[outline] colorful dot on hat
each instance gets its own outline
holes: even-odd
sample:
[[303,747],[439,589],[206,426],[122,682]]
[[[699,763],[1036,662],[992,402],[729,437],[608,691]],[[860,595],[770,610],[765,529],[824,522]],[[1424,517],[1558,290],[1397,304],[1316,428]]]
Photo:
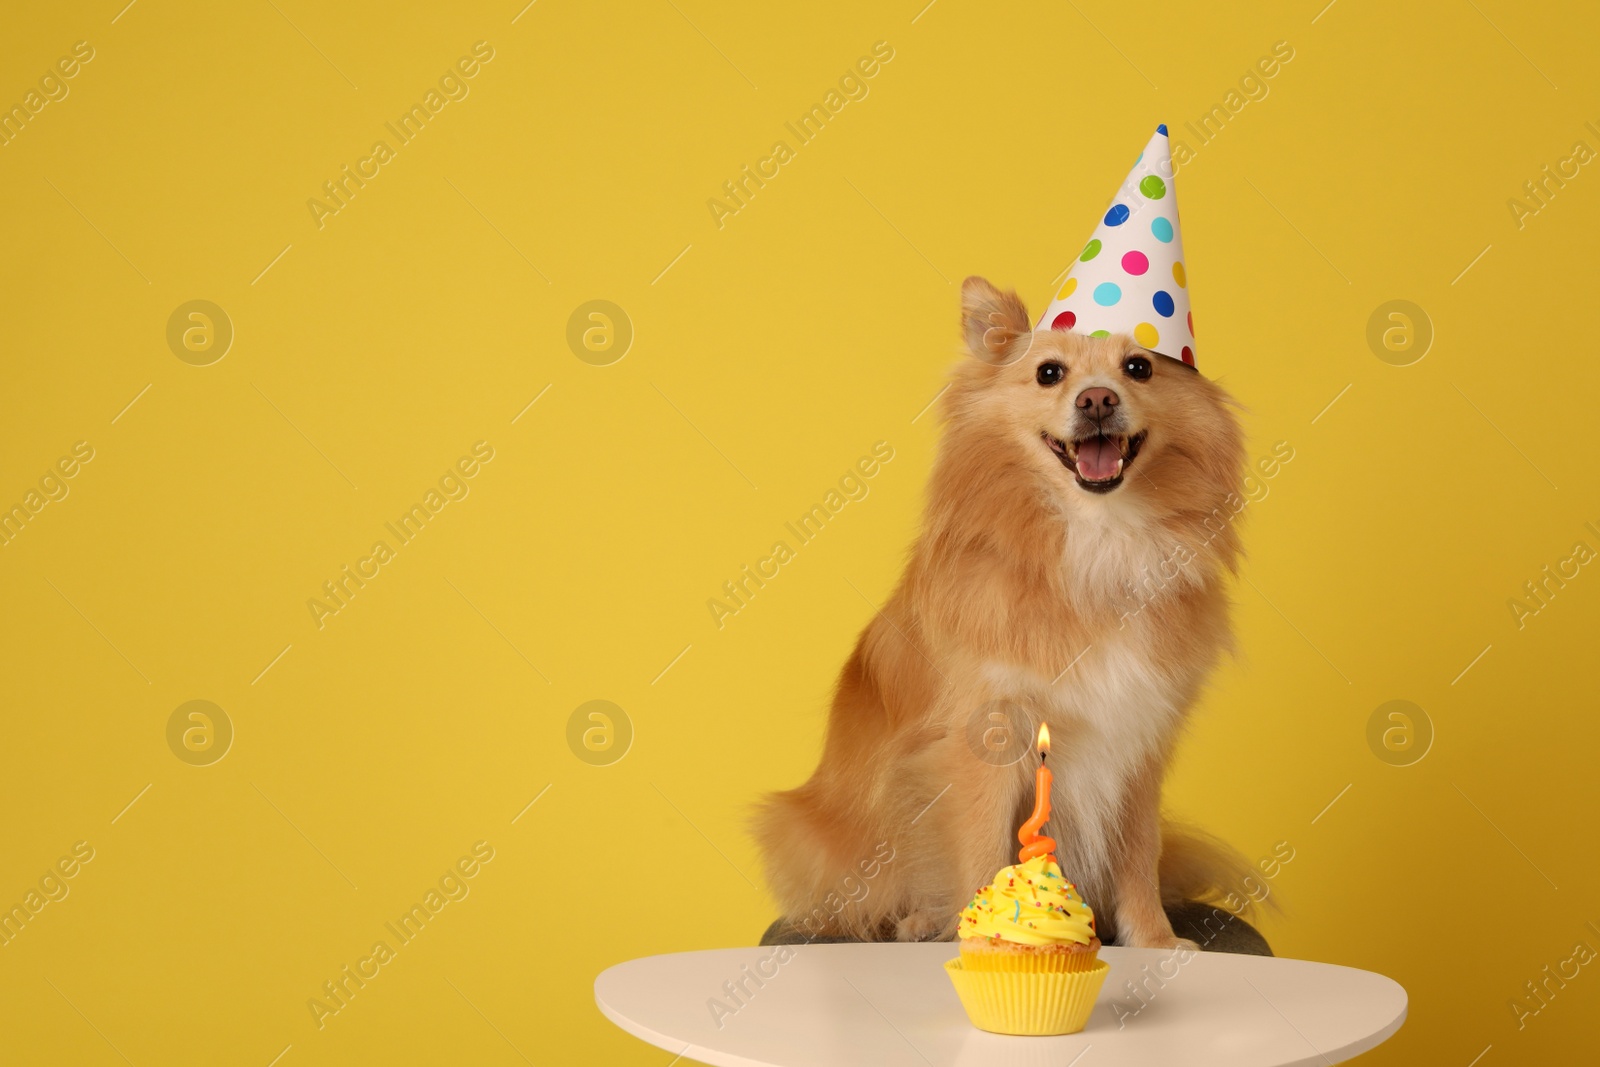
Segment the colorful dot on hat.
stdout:
[[1121,266],[1128,274],[1136,276],[1143,275],[1148,270],[1149,264],[1147,257],[1142,253],[1136,250],[1127,252],[1122,258]]
[[1192,315],[1192,311],[1186,314],[1187,324],[1191,337],[1195,336]]
[[1119,226],[1127,220],[1130,214],[1129,208],[1125,205],[1119,203],[1113,205],[1107,212],[1104,218],[1105,225],[1112,227]]
[[1153,348],[1159,341],[1159,333],[1153,324],[1142,322],[1137,325],[1133,331],[1135,339],[1140,345],[1146,348]]
[[1186,274],[1182,262],[1174,262],[1172,269],[1172,274],[1177,285],[1181,288],[1186,287]]
[[1077,279],[1069,276],[1065,281],[1058,293],[1057,300],[1063,300],[1070,296],[1075,290],[1077,286]]
[[1101,250],[1103,244],[1097,239],[1092,239],[1085,247],[1079,258],[1080,261],[1087,262],[1095,258]]
[[1076,324],[1076,316],[1071,310],[1063,311],[1054,318],[1051,324],[1052,330],[1069,330]]
[[1096,338],[1106,338],[1110,336],[1109,330],[1096,330],[1091,333],[1089,337]]
[[1158,240],[1164,243],[1170,243],[1173,238],[1174,232],[1171,222],[1167,218],[1158,217],[1151,222],[1151,232]]
[[1156,200],[1163,198],[1166,192],[1166,186],[1160,177],[1153,175],[1148,175],[1139,182],[1140,192],[1149,199]]
[[1181,350],[1181,357],[1183,362],[1191,366],[1195,365],[1194,355],[1192,349],[1185,345]]
[[1170,317],[1174,314],[1175,303],[1171,295],[1164,291],[1157,291],[1152,298],[1152,304],[1157,313],[1164,317]]
[[1108,307],[1117,304],[1121,298],[1122,292],[1119,286],[1110,282],[1105,282],[1097,286],[1093,293],[1093,299],[1099,305]]
[[1164,136],[1168,136],[1168,129],[1166,124],[1159,124],[1157,127],[1157,132]]

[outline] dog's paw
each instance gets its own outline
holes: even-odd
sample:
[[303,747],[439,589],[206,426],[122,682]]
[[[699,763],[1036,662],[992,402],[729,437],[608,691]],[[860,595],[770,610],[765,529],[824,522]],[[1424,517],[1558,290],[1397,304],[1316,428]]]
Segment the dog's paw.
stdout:
[[1201,951],[1199,944],[1191,939],[1179,937],[1172,934],[1150,937],[1131,937],[1121,943],[1127,947],[1160,949],[1165,950],[1186,950],[1192,952],[1197,952]]
[[942,940],[947,939],[946,927],[953,927],[955,922],[959,922],[959,915],[953,920],[941,913],[930,910],[920,910],[903,917],[896,923],[895,934],[896,940],[900,942],[914,942]]

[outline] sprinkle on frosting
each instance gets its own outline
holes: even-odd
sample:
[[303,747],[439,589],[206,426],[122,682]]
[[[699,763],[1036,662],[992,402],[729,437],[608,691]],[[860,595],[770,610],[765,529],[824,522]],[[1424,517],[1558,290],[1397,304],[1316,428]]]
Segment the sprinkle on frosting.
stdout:
[[[980,889],[961,915],[960,934],[961,938],[988,937],[1023,944],[1038,945],[1068,942],[1087,944],[1096,937],[1093,913],[1071,882],[1066,881],[1050,856],[1039,856],[998,872],[991,884]],[[1005,903],[1013,903],[1012,914],[1005,915]]]

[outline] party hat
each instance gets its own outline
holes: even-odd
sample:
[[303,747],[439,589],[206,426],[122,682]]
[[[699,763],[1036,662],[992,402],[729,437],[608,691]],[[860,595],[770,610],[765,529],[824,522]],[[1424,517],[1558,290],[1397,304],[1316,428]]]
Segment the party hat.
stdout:
[[1040,328],[1071,330],[1098,336],[1124,332],[1148,350],[1195,366],[1193,326],[1167,129],[1159,125],[1038,324]]

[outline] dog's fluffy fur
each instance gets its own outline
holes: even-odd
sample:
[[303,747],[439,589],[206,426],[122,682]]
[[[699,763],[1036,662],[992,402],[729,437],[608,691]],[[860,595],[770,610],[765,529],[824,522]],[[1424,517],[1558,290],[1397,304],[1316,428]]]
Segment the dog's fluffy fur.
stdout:
[[[1208,672],[1230,646],[1224,580],[1236,568],[1240,550],[1228,500],[1241,494],[1245,455],[1234,402],[1218,385],[1178,362],[1145,352],[1131,339],[1032,329],[1020,298],[972,277],[962,287],[964,357],[943,400],[945,428],[919,540],[897,589],[860,637],[839,678],[821,763],[805,785],[767,797],[756,819],[770,885],[790,918],[828,917],[810,933],[910,940],[954,937],[960,910],[999,867],[1014,861],[1017,829],[1031,805],[1036,757],[998,766],[970,744],[974,729],[1002,700],[1049,724],[1054,785],[1050,824],[1062,865],[1095,909],[1104,940],[1147,948],[1179,945],[1161,902],[1215,896],[1238,875],[1237,864],[1212,840],[1163,825],[1159,810],[1162,781],[1178,734]],[[893,857],[863,883],[859,874],[887,842]],[[844,908],[820,905],[864,883],[866,894]]]

